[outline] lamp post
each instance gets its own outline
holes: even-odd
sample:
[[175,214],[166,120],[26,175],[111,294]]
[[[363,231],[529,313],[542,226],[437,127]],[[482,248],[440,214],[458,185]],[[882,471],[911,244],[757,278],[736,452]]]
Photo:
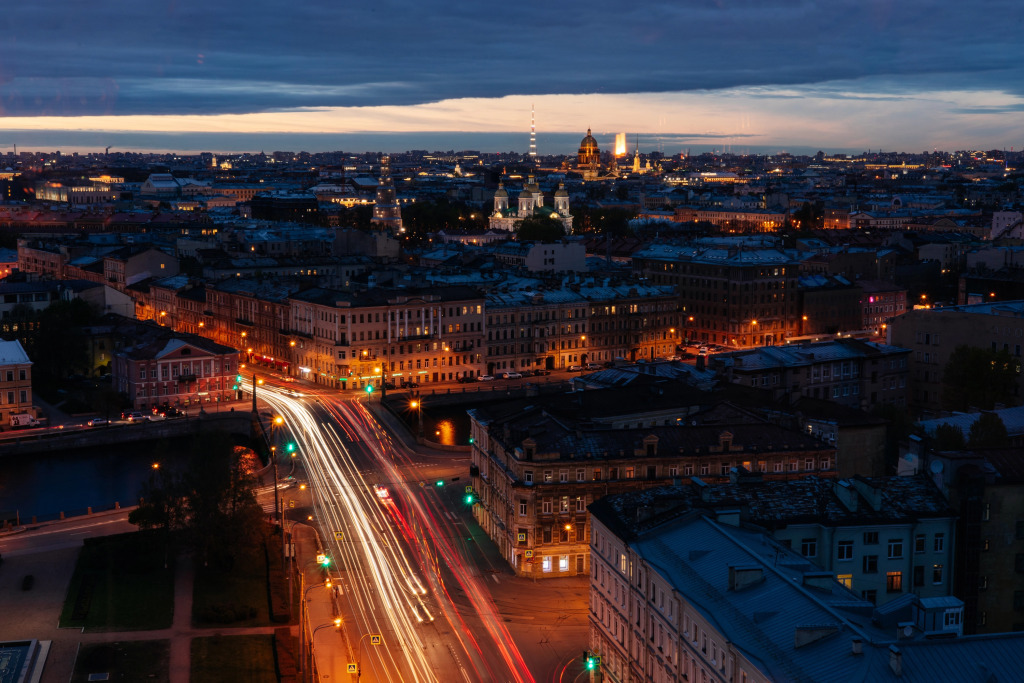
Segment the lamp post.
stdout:
[[410,408],[417,410],[418,436],[422,437],[424,432],[422,408],[422,397],[418,400],[412,400],[410,403]]
[[341,617],[337,617],[331,622],[319,625],[312,630],[310,638],[309,671],[311,674],[315,666],[315,636],[318,631],[324,628],[334,627],[340,631],[342,621]]
[[357,660],[356,664],[357,682],[361,679],[361,644],[363,639],[367,637],[371,637],[371,644],[378,645],[382,644],[383,640],[381,634],[376,634],[366,633],[361,636],[357,644]]
[[308,610],[306,607],[306,601],[308,592],[316,588],[325,587],[330,591],[333,585],[329,576],[323,583],[318,582],[313,584],[308,587],[304,587],[305,579],[305,572],[309,565],[317,561],[313,560],[304,564],[300,574],[300,591],[301,595],[300,606],[300,660],[304,672],[308,671],[305,649],[305,636],[306,622],[308,618]]

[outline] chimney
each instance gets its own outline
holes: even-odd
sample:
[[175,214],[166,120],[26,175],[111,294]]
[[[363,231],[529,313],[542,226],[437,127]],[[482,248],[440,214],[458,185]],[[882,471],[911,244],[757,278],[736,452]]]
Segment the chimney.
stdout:
[[763,567],[755,565],[747,566],[729,566],[729,589],[735,591],[739,591],[745,588],[762,583],[764,579]]
[[863,642],[861,638],[853,638],[851,642],[851,654],[856,655],[863,655]]
[[895,676],[900,677],[902,674],[902,653],[900,649],[894,645],[890,645],[889,650],[890,654],[889,663],[890,668]]

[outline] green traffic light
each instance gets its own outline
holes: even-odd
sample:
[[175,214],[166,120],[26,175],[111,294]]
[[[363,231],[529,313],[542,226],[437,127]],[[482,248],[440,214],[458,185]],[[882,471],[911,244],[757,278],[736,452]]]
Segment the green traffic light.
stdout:
[[321,564],[325,567],[330,565],[330,558],[325,556]]
[[470,445],[474,443],[474,438],[471,436],[468,441]]
[[373,385],[368,385],[364,388],[367,394],[371,394],[375,391]]
[[465,497],[465,502],[467,505],[471,505],[474,501],[474,496],[471,494],[467,494]]
[[290,453],[295,451],[296,450],[296,446],[294,442],[290,442],[286,444],[286,451]]
[[238,374],[235,379],[236,383],[241,383],[242,379],[242,375]]
[[444,481],[443,480],[438,480],[436,483],[437,488],[438,487],[442,487],[444,485]]

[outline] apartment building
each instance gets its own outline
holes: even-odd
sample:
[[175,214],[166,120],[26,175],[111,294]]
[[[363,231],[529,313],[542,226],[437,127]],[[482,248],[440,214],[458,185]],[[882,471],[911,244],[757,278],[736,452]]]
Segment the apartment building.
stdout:
[[32,362],[18,340],[6,341],[0,340],[0,427],[5,428],[10,427],[10,416],[27,413],[34,415],[31,370]]

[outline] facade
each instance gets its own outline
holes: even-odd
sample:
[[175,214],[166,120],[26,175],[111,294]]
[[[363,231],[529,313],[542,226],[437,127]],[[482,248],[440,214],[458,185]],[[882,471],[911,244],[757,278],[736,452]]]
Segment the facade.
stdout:
[[813,681],[817,683],[846,683],[850,681],[930,681],[971,678],[977,670],[991,680],[1019,678],[1019,653],[1024,647],[1024,636],[962,637],[963,602],[953,597],[921,598],[911,595],[877,609],[857,597],[830,574],[761,534],[741,527],[735,510],[710,513],[677,507],[673,487],[605,498],[590,507],[592,522],[589,651],[600,657],[601,679],[606,683],[738,682]]
[[788,218],[788,212],[759,209],[748,209],[742,210],[718,208],[688,207],[675,207],[673,218],[674,222],[704,222],[713,224],[729,233],[770,233],[777,232],[783,228]]
[[115,389],[127,395],[135,409],[153,408],[164,405],[178,406],[201,405],[234,400],[235,375],[239,372],[237,349],[219,344],[203,337],[178,333],[152,325],[133,346],[124,347],[114,355],[112,370],[112,384]]
[[32,363],[19,341],[0,341],[0,428],[10,428],[10,416],[27,413],[36,416],[33,406],[31,367]]
[[[927,411],[936,411],[942,409],[943,371],[956,346],[965,345],[1007,352],[1015,358],[1020,358],[1024,342],[1024,301],[1005,301],[1003,302],[938,308],[914,309],[892,320],[889,330],[891,343],[912,350],[908,359],[910,391],[908,398],[914,408]],[[1024,387],[1024,374],[1018,376],[1016,395],[1021,397]]]
[[486,296],[487,330],[487,375],[503,370],[544,369],[564,369],[589,363],[610,363],[617,359],[650,359],[672,355],[677,345],[678,316],[676,299],[669,288],[586,278],[574,280],[559,287],[516,290],[510,287],[493,288]]
[[388,290],[377,288],[355,293],[314,288],[290,296],[289,344],[294,340],[293,353],[301,377],[337,388],[363,388],[371,384],[379,386],[382,381],[398,384],[449,381],[483,375],[484,352],[479,343],[486,331],[483,294],[471,287],[439,287],[429,290],[410,289]]
[[805,397],[825,399],[850,407],[870,407],[880,403],[904,406],[908,404],[909,349],[849,338],[832,341],[768,347],[715,355],[710,360],[711,368],[719,371],[725,381],[769,389],[776,399]]
[[587,272],[585,246],[580,242],[532,243],[508,242],[495,248],[493,253],[497,262],[510,268],[523,269],[529,272]]
[[787,253],[771,248],[744,249],[740,246],[725,246],[712,244],[681,247],[655,245],[633,255],[634,275],[649,278],[653,284],[671,284],[677,288],[683,317],[683,339],[743,348],[781,344],[790,336],[798,336],[800,329],[799,295],[797,287],[799,268]]
[[[536,398],[499,409],[470,409],[472,448],[471,480],[478,499],[473,514],[518,575],[545,578],[588,573],[588,518],[586,507],[603,496],[699,478],[710,481],[727,481],[732,467],[744,467],[761,472],[769,479],[789,479],[812,473],[834,477],[835,449],[810,436],[773,425],[726,406],[700,414],[700,403],[707,395],[652,402],[646,387],[630,392],[625,389],[578,392],[573,400]],[[580,412],[575,417],[566,413],[565,402],[577,406]]]
[[178,259],[152,247],[144,246],[126,246],[104,256],[103,261],[104,279],[116,288],[123,288],[141,280],[151,277],[170,277],[178,274],[179,270]]
[[858,284],[863,294],[861,299],[862,309],[862,317],[860,329],[872,330],[877,334],[884,334],[892,318],[904,314],[907,310],[907,292],[905,288],[886,281],[860,281]]

